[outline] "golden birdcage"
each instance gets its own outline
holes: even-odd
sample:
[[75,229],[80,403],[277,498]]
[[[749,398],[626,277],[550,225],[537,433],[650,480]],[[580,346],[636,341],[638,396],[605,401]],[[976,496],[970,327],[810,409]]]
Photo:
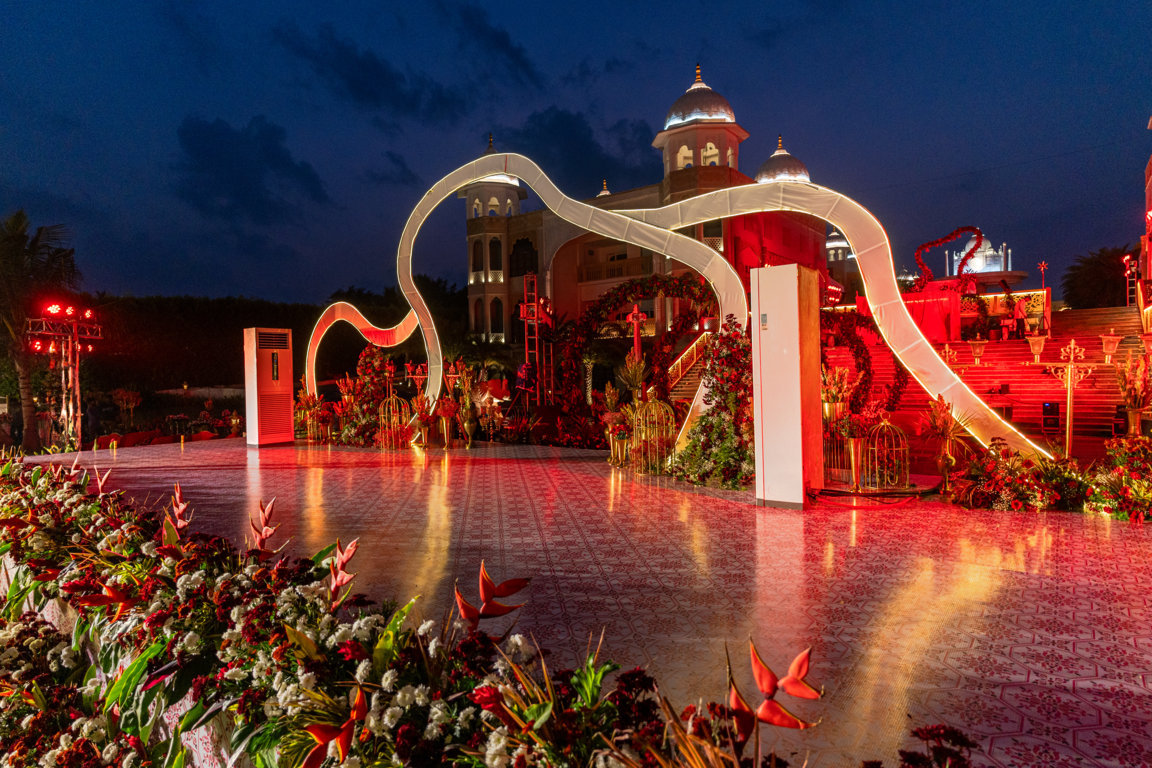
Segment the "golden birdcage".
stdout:
[[675,414],[668,404],[659,401],[651,401],[641,405],[635,412],[629,457],[632,469],[639,474],[666,474],[672,453],[676,424]]
[[890,423],[886,416],[870,430],[865,442],[861,483],[863,487],[869,490],[902,490],[908,488],[909,468],[909,454],[906,436],[900,428]]
[[379,413],[380,445],[384,447],[395,449],[406,447],[410,433],[411,412],[408,402],[396,395],[392,395],[384,400],[380,406]]

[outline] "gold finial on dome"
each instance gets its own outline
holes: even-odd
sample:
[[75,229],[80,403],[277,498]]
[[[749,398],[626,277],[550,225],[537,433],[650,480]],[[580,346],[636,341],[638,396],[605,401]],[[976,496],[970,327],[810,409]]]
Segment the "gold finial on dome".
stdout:
[[701,68],[700,64],[697,62],[695,70],[695,83],[702,83]]
[[778,134],[778,150],[782,150],[783,148],[782,138],[782,134]]
[[494,148],[493,145],[493,133],[489,133],[488,149],[491,150]]
[[608,191],[607,182],[606,184],[606,179],[603,179],[602,186],[602,190],[604,191]]

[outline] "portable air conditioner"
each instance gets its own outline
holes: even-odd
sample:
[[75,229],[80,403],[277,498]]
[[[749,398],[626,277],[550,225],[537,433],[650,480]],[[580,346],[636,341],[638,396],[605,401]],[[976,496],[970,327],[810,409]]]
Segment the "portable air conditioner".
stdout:
[[294,442],[294,387],[291,334],[290,329],[246,328],[244,332],[246,428],[248,445],[266,445]]

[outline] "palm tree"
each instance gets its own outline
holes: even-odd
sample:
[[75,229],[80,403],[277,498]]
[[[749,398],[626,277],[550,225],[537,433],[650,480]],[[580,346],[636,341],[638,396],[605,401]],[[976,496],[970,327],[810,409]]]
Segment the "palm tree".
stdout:
[[16,371],[25,427],[22,447],[26,453],[37,451],[41,447],[36,422],[35,406],[32,397],[31,374],[32,361],[25,347],[25,326],[29,311],[35,301],[44,299],[52,291],[75,288],[80,280],[74,257],[74,249],[64,247],[67,232],[62,225],[39,227],[29,236],[30,221],[22,209],[0,222],[0,319],[7,333],[4,338]]
[[1126,305],[1127,287],[1123,257],[1131,251],[1131,246],[1120,247],[1102,248],[1091,252],[1086,256],[1076,256],[1074,263],[1064,272],[1061,282],[1064,301],[1072,309],[1118,306]]

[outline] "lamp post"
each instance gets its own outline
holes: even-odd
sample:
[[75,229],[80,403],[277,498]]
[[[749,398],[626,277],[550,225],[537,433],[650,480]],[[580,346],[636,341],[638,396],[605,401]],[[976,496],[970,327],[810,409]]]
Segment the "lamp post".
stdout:
[[1042,261],[1038,263],[1037,267],[1041,273],[1042,283],[1041,289],[1043,290],[1045,287],[1045,276],[1049,265],[1046,261]]
[[1034,357],[1034,363],[1039,364],[1041,355],[1048,337],[1040,335],[1030,336],[1027,338],[1029,344],[1030,350]]
[[1112,364],[1112,356],[1116,353],[1119,344],[1124,336],[1114,334],[1114,329],[1110,329],[1108,334],[1104,334],[1100,335],[1103,351],[1105,355],[1105,364]]
[[968,341],[974,358],[974,366],[979,366],[981,365],[980,361],[988,341],[978,338]]
[[1085,350],[1072,339],[1061,351],[1061,363],[1025,363],[1025,365],[1042,365],[1051,374],[1059,380],[1066,390],[1066,411],[1064,453],[1066,457],[1070,456],[1074,410],[1074,392],[1077,385],[1094,372],[1095,365],[1084,363]]

